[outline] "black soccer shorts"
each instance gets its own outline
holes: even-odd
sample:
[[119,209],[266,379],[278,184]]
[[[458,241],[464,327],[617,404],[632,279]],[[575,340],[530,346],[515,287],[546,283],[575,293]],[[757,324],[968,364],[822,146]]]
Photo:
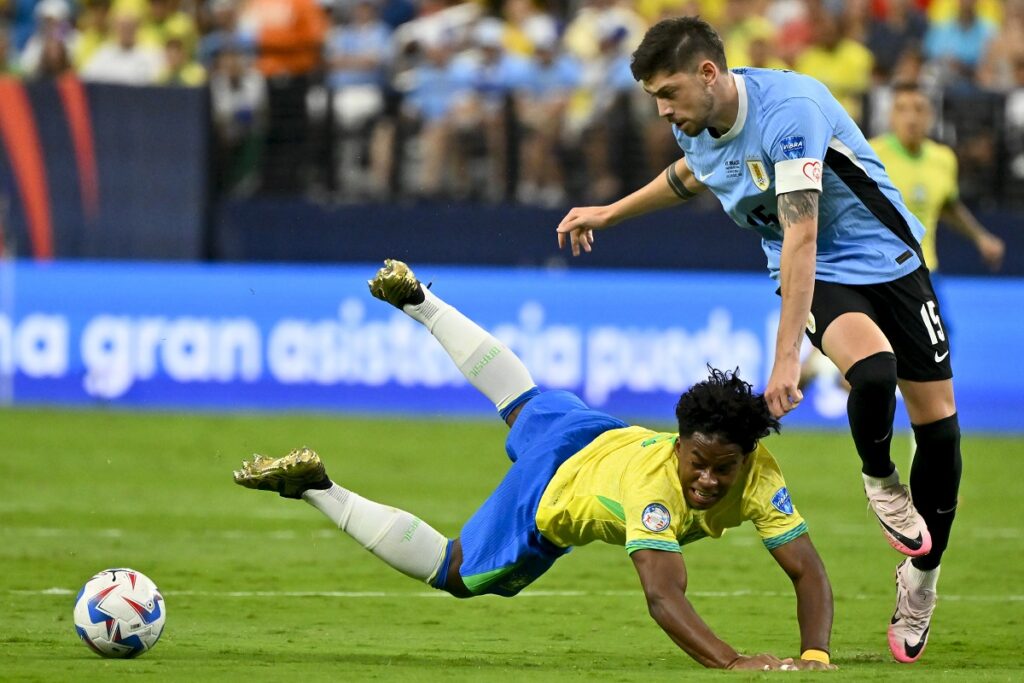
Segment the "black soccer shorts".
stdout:
[[865,285],[846,285],[816,280],[809,321],[806,332],[813,345],[820,350],[822,346],[822,335],[829,325],[842,314],[850,312],[864,313],[877,324],[892,345],[897,361],[897,377],[912,381],[934,381],[952,378],[949,340],[942,322],[939,303],[926,268],[922,266],[908,275],[890,282]]

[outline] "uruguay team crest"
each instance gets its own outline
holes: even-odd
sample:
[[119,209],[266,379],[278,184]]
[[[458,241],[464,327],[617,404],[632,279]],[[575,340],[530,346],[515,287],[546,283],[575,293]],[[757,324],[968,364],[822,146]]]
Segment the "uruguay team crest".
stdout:
[[770,185],[770,180],[765,167],[761,160],[749,159],[746,162],[754,184],[762,191],[766,191]]
[[642,524],[649,530],[656,533],[662,532],[669,527],[671,520],[671,516],[666,507],[658,503],[652,503],[645,508],[642,514]]
[[774,495],[771,501],[772,506],[781,512],[787,515],[792,515],[794,511],[793,505],[790,496],[786,487],[781,487]]

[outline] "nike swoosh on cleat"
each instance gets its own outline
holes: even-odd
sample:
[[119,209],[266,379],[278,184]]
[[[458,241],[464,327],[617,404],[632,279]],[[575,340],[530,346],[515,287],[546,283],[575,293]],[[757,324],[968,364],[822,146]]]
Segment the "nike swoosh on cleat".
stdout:
[[918,656],[925,645],[929,629],[930,627],[925,629],[923,634],[917,645],[912,646],[904,639],[904,648],[908,657],[915,658]]
[[921,533],[919,533],[916,539],[910,539],[888,525],[880,518],[876,517],[885,530],[910,549],[917,550],[921,548],[923,544],[923,537]]

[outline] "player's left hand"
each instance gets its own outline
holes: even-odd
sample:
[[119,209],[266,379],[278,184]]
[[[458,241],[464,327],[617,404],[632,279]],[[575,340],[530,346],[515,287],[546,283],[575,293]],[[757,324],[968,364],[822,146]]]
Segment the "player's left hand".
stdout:
[[780,418],[797,407],[803,399],[803,394],[799,387],[800,371],[799,359],[793,360],[777,360],[773,368],[764,396],[772,415],[776,418]]
[[978,239],[977,246],[982,259],[992,272],[998,271],[1001,267],[1005,253],[1005,244],[1002,239],[994,235],[988,234],[982,236]]

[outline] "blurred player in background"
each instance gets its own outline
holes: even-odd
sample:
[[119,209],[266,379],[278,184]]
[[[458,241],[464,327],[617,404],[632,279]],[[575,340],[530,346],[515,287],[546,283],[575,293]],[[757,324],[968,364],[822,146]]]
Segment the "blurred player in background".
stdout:
[[[705,667],[740,669],[830,669],[829,644],[833,612],[832,588],[801,516],[794,508],[777,462],[758,441],[780,427],[761,397],[734,374],[717,371],[682,395],[676,409],[680,433],[660,433],[627,424],[587,406],[568,391],[539,392],[527,368],[506,346],[422,285],[404,263],[389,260],[370,283],[370,292],[424,325],[445,349],[470,383],[492,401],[511,429],[505,446],[512,465],[502,482],[464,526],[458,538],[451,541],[409,513],[365,499],[329,480],[317,454],[304,448],[276,460],[256,455],[234,475],[237,484],[305,500],[383,561],[399,571],[462,598],[490,594],[512,597],[548,570],[556,560],[576,546],[598,541],[625,546],[639,575],[651,615],[677,645]],[[801,658],[782,660],[770,654],[743,656],[713,633],[686,599],[687,573],[680,546],[708,536],[715,538],[746,520],[752,521],[769,551],[794,584],[801,641]]]
[[932,126],[932,107],[928,98],[917,84],[907,83],[894,86],[890,133],[873,138],[870,142],[910,210],[926,227],[921,246],[926,265],[934,276],[939,267],[936,246],[936,234],[940,220],[971,242],[988,268],[993,272],[1000,269],[1005,252],[1005,246],[1002,240],[984,228],[959,198],[957,160],[953,149],[926,137]]
[[[941,557],[947,545],[956,508],[961,469],[960,432],[953,392],[949,345],[919,243],[925,228],[910,212],[854,121],[820,81],[792,72],[745,68],[728,70],[721,38],[704,20],[684,16],[653,25],[633,55],[632,74],[655,100],[659,115],[670,122],[684,156],[646,186],[610,205],[571,209],[557,228],[560,247],[569,241],[574,255],[592,248],[593,232],[654,210],[674,206],[710,188],[735,223],[758,232],[782,300],[774,363],[764,396],[774,415],[781,417],[799,405],[802,332],[839,367],[852,387],[847,408],[852,436],[860,458],[866,495],[890,545],[911,558],[897,568],[897,605],[888,630],[889,647],[897,661],[914,662],[922,655],[929,634]],[[889,456],[898,384],[904,397],[919,449],[909,476],[914,499]]]

